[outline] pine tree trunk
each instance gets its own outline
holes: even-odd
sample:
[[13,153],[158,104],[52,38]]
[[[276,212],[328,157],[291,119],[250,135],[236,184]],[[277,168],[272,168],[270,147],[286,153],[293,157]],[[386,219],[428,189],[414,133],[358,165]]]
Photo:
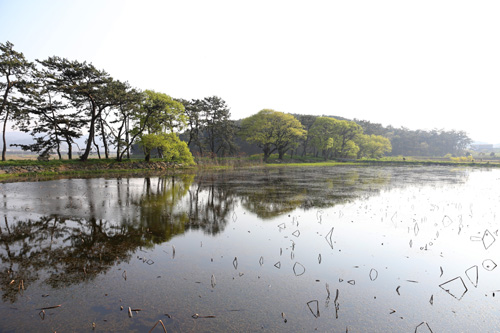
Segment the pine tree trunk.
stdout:
[[102,118],[100,120],[101,130],[101,134],[104,148],[105,156],[106,159],[109,159],[109,155],[107,141],[105,133],[104,124]]
[[3,142],[2,157],[2,161],[6,161],[6,132],[7,122],[9,115],[9,111],[7,110],[5,114],[5,118],[4,120],[2,138]]

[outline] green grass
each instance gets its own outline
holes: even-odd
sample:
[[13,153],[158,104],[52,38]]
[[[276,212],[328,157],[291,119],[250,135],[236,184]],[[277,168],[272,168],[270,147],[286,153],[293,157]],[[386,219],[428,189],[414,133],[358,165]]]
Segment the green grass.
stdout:
[[355,162],[346,162],[328,161],[325,161],[321,162],[317,162],[285,163],[269,163],[264,166],[271,167],[280,167],[284,166],[289,167],[318,167],[333,166],[356,165],[360,165],[363,163]]
[[[268,163],[263,163],[260,155],[255,155],[248,157],[196,158],[198,165],[172,168],[171,171],[175,170],[185,172],[189,170],[198,170],[202,169],[215,170],[240,169],[256,167],[325,167],[348,166],[379,165],[429,165],[486,167],[500,167],[500,163],[473,161],[452,161],[441,158],[428,158],[406,157],[404,161],[402,157],[386,157],[379,159],[368,159],[340,161],[331,160],[325,161],[321,158],[294,156],[292,160],[288,154],[282,161],[277,160],[277,155],[273,154]],[[33,160],[11,160],[0,162],[0,166],[22,167],[33,166],[47,167],[48,171],[7,174],[0,174],[0,181],[24,179],[31,179],[52,178],[60,176],[77,176],[139,174],[151,174],[159,171],[148,169],[141,169],[113,168],[113,164],[117,165],[138,162],[144,162],[144,159],[127,159],[119,162],[113,159],[90,159],[84,162],[74,158],[74,160],[52,160],[44,162]],[[49,170],[65,165],[71,164],[88,166],[109,164],[111,168],[93,170],[85,169],[53,171]],[[151,162],[160,162],[165,160],[159,159],[151,159]]]
[[69,159],[58,160],[54,159],[54,160],[45,161],[31,160],[16,160],[12,159],[5,161],[0,161],[0,166],[33,166],[37,165],[44,166],[59,166],[65,164],[103,164],[116,163],[135,162],[142,161],[138,159],[136,160],[124,160],[120,162],[113,159],[89,159],[84,162],[80,161],[77,157],[77,159],[67,160]]

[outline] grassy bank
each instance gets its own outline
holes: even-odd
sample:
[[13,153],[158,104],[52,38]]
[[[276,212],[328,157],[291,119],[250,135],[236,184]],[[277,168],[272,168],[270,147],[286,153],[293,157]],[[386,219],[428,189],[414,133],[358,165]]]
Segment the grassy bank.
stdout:
[[77,160],[52,160],[43,162],[35,160],[11,160],[0,162],[0,181],[12,181],[32,179],[43,179],[61,177],[90,177],[100,175],[110,176],[115,175],[142,175],[187,172],[202,169],[213,169],[217,170],[259,167],[329,167],[353,165],[353,166],[374,165],[430,165],[480,167],[499,167],[500,163],[487,161],[452,161],[439,158],[434,159],[426,158],[395,157],[379,159],[347,160],[325,161],[319,158],[305,157],[297,157],[293,158],[287,157],[280,161],[272,155],[266,164],[259,155],[248,157],[204,158],[196,158],[197,166],[186,166],[169,163],[159,159],[153,159],[149,162],[137,159],[124,160],[119,162],[112,159],[90,159],[84,162]]

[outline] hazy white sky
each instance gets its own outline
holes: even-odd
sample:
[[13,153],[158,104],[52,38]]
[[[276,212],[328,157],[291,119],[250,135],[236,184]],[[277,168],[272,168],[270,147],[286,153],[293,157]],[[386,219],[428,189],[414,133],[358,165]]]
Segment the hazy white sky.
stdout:
[[0,0],[0,42],[11,41],[30,61],[56,55],[73,60],[87,61],[108,72],[116,79],[126,80],[139,89],[153,89],[175,97],[189,99],[217,95],[224,99],[230,107],[233,119],[244,118],[264,108],[293,113],[342,116],[413,129],[429,129],[464,130],[475,140],[500,144],[500,1],[421,0],[367,1],[271,1],[208,1],[164,1],[46,0],[42,1]]

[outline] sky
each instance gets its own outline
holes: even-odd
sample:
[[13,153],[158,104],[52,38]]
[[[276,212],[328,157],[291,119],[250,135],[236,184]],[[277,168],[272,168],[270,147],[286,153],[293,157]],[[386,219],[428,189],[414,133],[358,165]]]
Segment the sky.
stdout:
[[496,144],[500,142],[499,120],[500,98],[500,1],[422,0],[297,1],[291,0],[280,1],[188,0],[179,1],[75,0],[0,0],[0,43],[10,41],[28,60],[43,59],[55,55],[73,60],[86,61],[139,89],[151,89],[177,98],[196,99],[217,95],[230,106],[232,119],[245,118],[265,108],[289,113],[338,116],[412,129],[464,130],[473,140]]

